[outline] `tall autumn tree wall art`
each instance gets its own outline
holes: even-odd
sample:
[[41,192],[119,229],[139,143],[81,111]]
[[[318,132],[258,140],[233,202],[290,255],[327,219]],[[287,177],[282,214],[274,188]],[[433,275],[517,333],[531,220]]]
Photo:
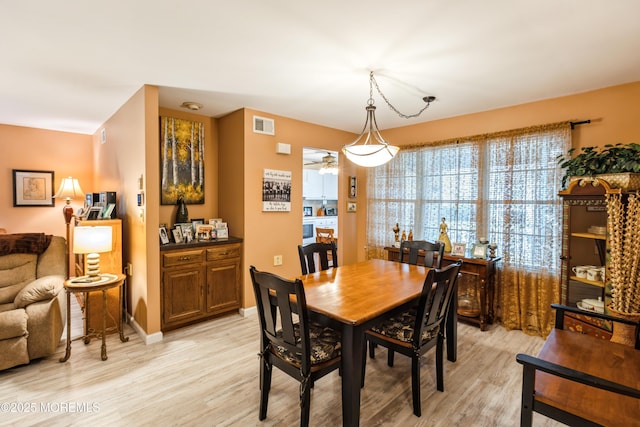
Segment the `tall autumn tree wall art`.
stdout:
[[180,196],[188,204],[204,204],[204,128],[203,123],[188,120],[169,117],[160,117],[161,169],[161,205],[167,205],[176,204]]

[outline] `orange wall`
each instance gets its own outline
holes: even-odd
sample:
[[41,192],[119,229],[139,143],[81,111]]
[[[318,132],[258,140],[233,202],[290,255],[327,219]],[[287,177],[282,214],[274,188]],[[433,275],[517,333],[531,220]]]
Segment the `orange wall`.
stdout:
[[[160,108],[159,113],[160,116],[171,117],[202,122],[205,129],[205,149],[204,153],[205,165],[205,204],[189,204],[187,207],[190,219],[200,218],[204,218],[206,222],[210,218],[216,218],[218,214],[218,143],[217,120],[210,117],[204,116],[189,112],[164,108]],[[159,220],[161,224],[166,224],[171,228],[174,224],[177,211],[177,205],[161,205],[159,212]],[[160,144],[159,140],[156,143],[159,156]],[[159,116],[156,120],[159,129]]]
[[[229,212],[230,233],[237,236],[236,231],[242,231],[244,240],[243,251],[244,300],[243,307],[255,306],[248,268],[253,264],[260,270],[267,270],[285,277],[295,277],[301,273],[296,246],[302,242],[302,147],[324,148],[337,151],[346,143],[354,139],[354,134],[245,108],[220,119],[220,149],[221,155],[220,198],[221,212]],[[264,169],[292,171],[291,212],[262,212],[262,181]],[[352,262],[353,258],[350,254],[355,250],[355,216],[346,219],[345,209],[339,209],[338,217],[340,234],[339,263]],[[340,203],[346,200],[347,182],[346,175],[354,175],[355,169],[340,154],[339,197]],[[275,136],[254,133],[252,129],[253,115],[275,119]],[[276,154],[276,142],[291,144],[291,155]],[[283,255],[283,265],[273,266],[274,255]],[[237,221],[243,221],[242,227],[236,228]],[[237,210],[238,205],[242,206],[243,213]],[[227,203],[236,207],[226,208]],[[238,197],[244,198],[240,203]]]
[[[66,237],[66,229],[62,211],[65,201],[55,199],[55,207],[13,207],[13,169],[54,171],[54,183],[53,190],[55,194],[63,177],[72,176],[78,179],[83,191],[92,191],[93,174],[92,159],[92,136],[79,134],[6,125],[0,125],[0,144],[2,148],[0,159],[0,172],[2,187],[0,194],[0,228],[6,228],[8,233],[31,232],[43,232]],[[84,199],[72,201],[72,205],[75,209],[83,207]]]
[[[451,138],[481,134],[567,120],[576,121],[591,120],[591,124],[577,126],[572,135],[575,147],[598,146],[611,143],[638,141],[640,134],[640,120],[638,120],[638,104],[640,100],[640,81],[570,96],[562,97],[505,108],[387,130],[383,132],[385,138],[397,145],[403,145],[422,142],[436,141]],[[438,108],[436,103],[430,108]]]
[[[123,266],[132,263],[133,275],[128,278],[128,309],[142,329],[149,335],[160,331],[160,271],[158,251],[159,194],[158,169],[159,171],[158,88],[153,86],[144,86],[125,103],[93,136],[95,156],[95,187],[105,191],[117,191],[118,215],[123,221]],[[137,197],[140,177],[142,177],[145,197],[145,206],[137,207]],[[100,134],[103,127],[106,131],[106,143],[100,143]]]
[[[382,132],[383,137],[395,145],[405,145],[494,132],[554,122],[591,120],[590,124],[576,126],[572,133],[573,147],[596,146],[621,142],[640,142],[640,122],[638,116],[640,97],[640,81],[593,91],[505,108],[386,130]],[[366,217],[362,217],[359,225],[358,246],[366,246]],[[364,187],[360,186],[360,192],[364,192]],[[437,108],[436,102],[431,108]],[[427,109],[425,118],[430,113]]]

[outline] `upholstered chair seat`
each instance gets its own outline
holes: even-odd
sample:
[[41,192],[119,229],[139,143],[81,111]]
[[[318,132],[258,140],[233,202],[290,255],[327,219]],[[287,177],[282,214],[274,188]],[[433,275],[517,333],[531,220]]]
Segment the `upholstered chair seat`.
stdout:
[[[310,346],[310,357],[311,365],[321,364],[337,357],[341,356],[341,335],[339,331],[312,322],[309,326]],[[275,346],[274,350],[277,356],[290,363],[301,366],[301,354],[292,352],[281,346]],[[294,324],[294,331],[296,342],[300,343],[300,329],[299,324]],[[281,339],[283,338],[283,331],[278,329],[276,336]]]

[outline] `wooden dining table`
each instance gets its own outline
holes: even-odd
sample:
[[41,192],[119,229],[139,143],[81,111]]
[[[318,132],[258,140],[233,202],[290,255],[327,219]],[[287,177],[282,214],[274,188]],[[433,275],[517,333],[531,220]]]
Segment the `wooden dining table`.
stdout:
[[[429,268],[386,260],[375,259],[343,266],[301,276],[304,286],[307,304],[313,318],[330,324],[342,331],[342,409],[344,426],[358,426],[360,417],[360,402],[365,331],[386,316],[405,309],[412,305],[419,298]],[[446,324],[447,359],[455,363],[457,357],[456,348],[456,298],[453,297]]]

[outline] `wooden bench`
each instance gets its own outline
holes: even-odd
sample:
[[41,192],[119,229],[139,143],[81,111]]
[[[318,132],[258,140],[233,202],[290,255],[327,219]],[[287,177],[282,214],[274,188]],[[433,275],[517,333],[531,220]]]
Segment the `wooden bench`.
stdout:
[[555,327],[547,338],[537,358],[523,353],[516,356],[517,361],[523,365],[522,403],[521,410],[521,426],[531,426],[533,411],[569,425],[576,426],[640,426],[640,349],[640,326],[635,323],[597,313],[587,313],[591,316],[636,326],[636,348],[573,332],[563,329],[565,312],[585,314],[587,312],[553,303],[556,313]]

